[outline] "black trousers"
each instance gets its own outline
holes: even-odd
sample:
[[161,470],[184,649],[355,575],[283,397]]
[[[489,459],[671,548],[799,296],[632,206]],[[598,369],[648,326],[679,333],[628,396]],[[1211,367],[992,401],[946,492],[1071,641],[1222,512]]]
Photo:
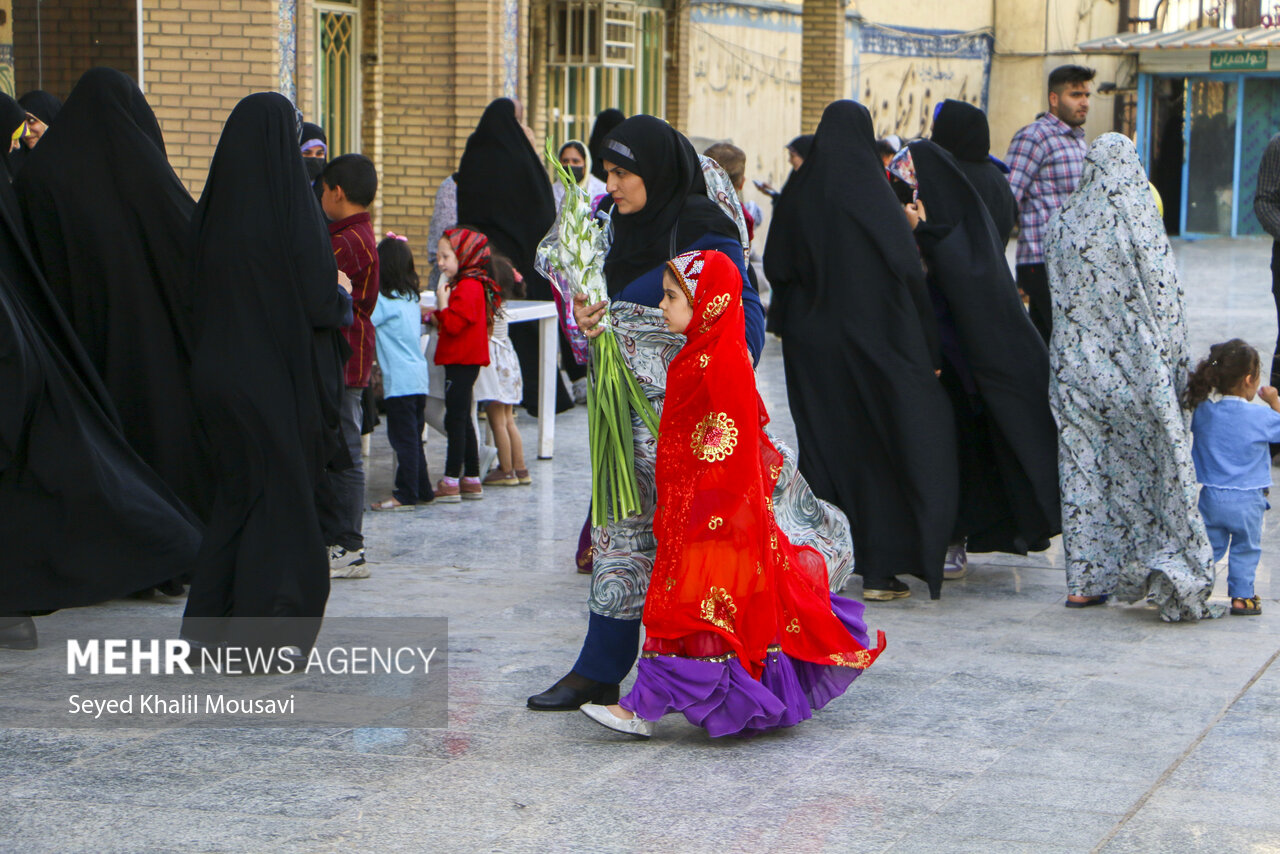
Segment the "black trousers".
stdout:
[[423,446],[422,436],[425,425],[426,394],[386,397],[384,401],[387,418],[387,437],[396,456],[396,469],[393,493],[395,500],[405,505],[430,502],[434,497]]
[[[1278,322],[1280,322],[1280,241],[1274,241],[1273,246],[1271,265],[1272,277],[1272,292],[1274,301],[1276,305]],[[1275,352],[1273,358],[1270,375],[1269,384],[1273,386],[1280,384],[1280,335],[1278,335]],[[1272,445],[1273,453],[1280,445]]]
[[1050,339],[1052,327],[1052,304],[1045,263],[1018,264],[1016,268],[1017,285],[1030,299],[1030,318],[1047,345]]
[[472,392],[481,366],[475,365],[445,365],[445,428],[448,439],[446,455],[445,476],[455,478],[464,474],[469,477],[479,477],[478,440],[471,422]]

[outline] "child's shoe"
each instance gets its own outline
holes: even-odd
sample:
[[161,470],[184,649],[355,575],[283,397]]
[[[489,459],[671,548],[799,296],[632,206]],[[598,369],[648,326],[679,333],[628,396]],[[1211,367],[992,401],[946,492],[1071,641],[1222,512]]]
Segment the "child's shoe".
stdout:
[[456,483],[450,484],[442,479],[437,485],[435,491],[435,503],[457,503],[461,501],[461,495],[460,484]]
[[526,469],[515,469],[514,473],[520,485],[528,485],[532,483],[532,479],[528,470]]
[[462,500],[481,500],[483,497],[483,488],[479,478],[467,477],[460,482],[460,496]]
[[520,481],[513,471],[507,471],[505,472],[500,469],[494,469],[482,480],[482,485],[487,486],[520,486]]
[[1235,597],[1231,599],[1230,615],[1247,616],[1254,616],[1262,614],[1260,597],[1255,596],[1250,598],[1245,598]]

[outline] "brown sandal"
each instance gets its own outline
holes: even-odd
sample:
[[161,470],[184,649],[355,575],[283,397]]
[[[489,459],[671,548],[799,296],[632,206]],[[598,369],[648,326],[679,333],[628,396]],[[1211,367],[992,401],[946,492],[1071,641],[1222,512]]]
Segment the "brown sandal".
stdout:
[[1233,597],[1231,603],[1230,614],[1241,616],[1254,616],[1262,614],[1260,597],[1255,596],[1250,598]]

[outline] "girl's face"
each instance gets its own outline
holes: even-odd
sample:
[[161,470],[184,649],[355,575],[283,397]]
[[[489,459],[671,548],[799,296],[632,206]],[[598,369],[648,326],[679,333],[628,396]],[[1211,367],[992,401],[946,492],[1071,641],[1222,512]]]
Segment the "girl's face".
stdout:
[[1250,374],[1245,376],[1238,387],[1239,396],[1249,401],[1253,401],[1261,386],[1260,372],[1257,374]]
[[642,210],[647,202],[647,191],[642,177],[610,162],[606,160],[602,164],[607,174],[606,191],[614,198],[616,212],[620,214],[630,214]]
[[670,270],[666,268],[663,279],[663,298],[659,306],[662,311],[669,331],[678,334],[684,334],[691,323],[693,318],[693,308],[683,290],[676,281]]
[[446,281],[452,281],[459,271],[459,263],[456,255],[448,238],[443,237],[438,241],[437,252],[437,265]]

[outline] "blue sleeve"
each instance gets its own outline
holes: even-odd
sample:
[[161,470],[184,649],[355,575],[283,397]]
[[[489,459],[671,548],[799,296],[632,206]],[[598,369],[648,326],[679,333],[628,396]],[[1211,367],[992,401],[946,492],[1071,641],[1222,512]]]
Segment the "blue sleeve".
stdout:
[[1264,438],[1270,443],[1280,443],[1280,414],[1268,406],[1259,406],[1259,413],[1255,417],[1262,430]]
[[748,348],[752,355],[753,365],[758,364],[765,340],[765,314],[758,293],[747,272],[745,257],[740,243],[732,237],[718,234],[707,234],[688,248],[698,250],[714,250],[722,252],[732,260],[738,268],[742,281],[742,295],[745,323],[745,335]]
[[388,297],[384,294],[380,294],[370,315],[370,322],[375,328],[381,326],[390,319],[388,307]]
[[347,327],[351,326],[354,321],[353,306],[353,300],[352,295],[343,288],[338,287],[339,295],[342,305],[342,320],[340,326]]

